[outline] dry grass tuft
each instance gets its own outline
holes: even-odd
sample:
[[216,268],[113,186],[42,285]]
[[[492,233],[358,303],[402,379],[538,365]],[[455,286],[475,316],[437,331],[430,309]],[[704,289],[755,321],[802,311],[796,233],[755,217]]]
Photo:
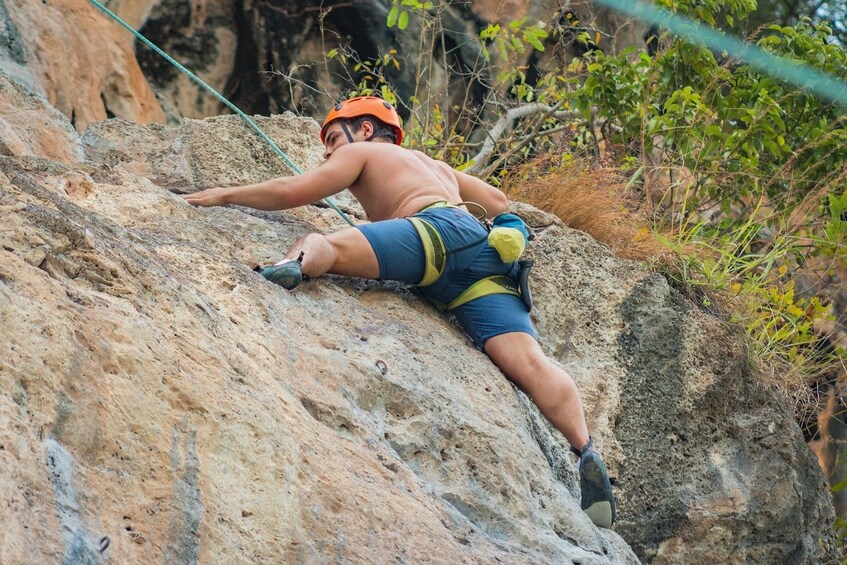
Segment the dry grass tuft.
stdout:
[[659,241],[639,212],[639,203],[626,189],[626,180],[619,170],[606,168],[593,169],[587,161],[575,160],[567,164],[550,167],[551,158],[535,161],[504,178],[503,191],[510,199],[527,203],[557,216],[570,227],[585,232],[598,241],[607,244],[619,257],[662,264],[668,266],[676,259],[670,249]]

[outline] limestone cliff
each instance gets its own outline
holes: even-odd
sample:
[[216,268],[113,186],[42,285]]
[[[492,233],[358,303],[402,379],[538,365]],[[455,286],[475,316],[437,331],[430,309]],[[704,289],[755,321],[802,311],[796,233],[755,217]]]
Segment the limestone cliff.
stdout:
[[133,40],[131,35],[104,16],[88,0],[3,0],[0,4],[0,68],[44,97],[57,109],[66,115],[80,132],[90,123],[116,116],[142,123],[164,122],[165,114],[141,71],[132,48]]
[[[536,319],[545,349],[577,379],[585,399],[589,423],[616,480],[619,520],[613,531],[596,529],[579,509],[574,470],[564,442],[456,327],[405,287],[338,277],[320,278],[289,293],[252,273],[251,266],[277,259],[294,239],[305,232],[341,227],[333,211],[315,205],[276,214],[237,208],[194,209],[173,193],[288,174],[283,164],[235,117],[187,120],[178,129],[113,120],[91,125],[83,138],[46,101],[0,74],[0,126],[18,134],[0,161],[0,563],[590,563],[819,562],[833,557],[832,508],[824,479],[791,417],[757,380],[736,329],[696,310],[654,273],[614,257],[607,248],[531,207],[520,208],[534,228]],[[305,169],[321,159],[315,122],[286,115],[262,119],[261,126]],[[358,213],[353,200],[340,198],[346,211]]]

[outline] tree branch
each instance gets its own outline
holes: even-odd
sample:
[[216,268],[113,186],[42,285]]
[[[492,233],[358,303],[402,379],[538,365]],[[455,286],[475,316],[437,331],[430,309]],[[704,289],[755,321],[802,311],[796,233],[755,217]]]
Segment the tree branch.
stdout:
[[521,118],[543,113],[560,120],[573,119],[580,115],[576,112],[557,111],[559,104],[552,106],[539,103],[532,103],[507,110],[487,133],[483,146],[477,154],[470,159],[474,163],[466,168],[465,172],[472,174],[477,174],[483,170],[495,147],[500,138],[514,127],[514,121]]

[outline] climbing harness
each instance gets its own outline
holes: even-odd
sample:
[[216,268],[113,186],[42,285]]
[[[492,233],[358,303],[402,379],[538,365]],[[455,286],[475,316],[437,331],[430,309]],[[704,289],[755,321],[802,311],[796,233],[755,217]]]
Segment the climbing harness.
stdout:
[[[254,121],[236,106],[201,79],[174,59],[107,8],[97,0],[88,0],[95,6],[130,32],[137,38],[214,96],[238,115],[277,153],[296,174],[302,174],[302,170],[297,166],[291,158],[280,149]],[[351,219],[328,197],[323,200],[350,225],[355,226]]]
[[[517,281],[505,275],[494,275],[482,278],[464,290],[461,294],[448,304],[432,301],[441,310],[451,311],[473,300],[492,294],[510,294],[521,298],[529,312],[532,308],[532,298],[528,283],[529,275],[533,265],[532,260],[518,261],[519,272]],[[445,268],[448,254],[455,253],[489,242],[488,235],[476,241],[457,249],[447,250],[439,233],[431,223],[424,219],[412,216],[407,218],[413,225],[417,231],[424,249],[425,263],[424,276],[417,286],[422,287],[430,286],[439,280]],[[451,207],[461,209],[460,206],[441,201],[425,207],[421,211],[441,207]],[[484,218],[486,211],[481,205],[470,202],[463,202],[462,205],[472,204],[482,209]],[[488,229],[488,224],[480,220]]]
[[520,297],[520,292],[513,279],[503,275],[493,275],[482,279],[473,284],[464,291],[455,299],[446,306],[447,311],[455,309],[473,300],[492,294],[509,294]]
[[437,201],[421,209],[419,213],[433,208],[444,207],[450,207],[464,210],[461,206],[473,206],[477,208],[481,211],[481,215],[475,216],[483,225],[486,221],[487,211],[485,207],[475,202],[469,201],[462,201],[455,204],[451,204],[444,201]]
[[[448,252],[439,233],[434,226],[424,219],[412,216],[405,218],[411,222],[417,231],[424,248],[425,260],[425,269],[424,276],[418,286],[429,286],[437,281],[444,271]],[[420,212],[434,208],[449,207],[460,209],[460,205],[451,204],[444,201],[439,201],[422,208]],[[452,254],[477,246],[486,241],[487,236],[458,249],[450,250]],[[460,203],[464,204],[474,204],[482,209],[484,218],[485,208],[475,203]]]
[[[443,272],[446,265],[447,253],[442,239],[440,235],[430,223],[420,218],[410,217],[408,219],[413,225],[417,231],[424,248],[425,260],[425,267],[424,276],[417,286],[429,286],[435,283],[439,279]],[[473,246],[478,245],[481,241],[470,244]]]
[[518,283],[520,295],[526,307],[528,312],[531,312],[533,305],[532,295],[529,285],[529,276],[534,264],[534,260],[524,260],[518,261],[519,269]]

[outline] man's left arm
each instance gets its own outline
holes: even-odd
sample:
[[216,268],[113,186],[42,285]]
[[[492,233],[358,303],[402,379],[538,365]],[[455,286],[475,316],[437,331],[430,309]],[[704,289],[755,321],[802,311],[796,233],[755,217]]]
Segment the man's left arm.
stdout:
[[340,192],[355,182],[361,173],[364,163],[364,158],[361,152],[336,150],[331,159],[312,171],[295,176],[281,177],[259,183],[233,187],[217,187],[182,196],[188,203],[197,206],[221,206],[229,204],[240,205],[262,210],[281,210],[303,206]]
[[487,217],[492,218],[506,211],[508,205],[508,201],[506,197],[501,191],[487,183],[475,177],[450,168],[456,179],[462,200],[472,202],[484,206],[487,212]]

